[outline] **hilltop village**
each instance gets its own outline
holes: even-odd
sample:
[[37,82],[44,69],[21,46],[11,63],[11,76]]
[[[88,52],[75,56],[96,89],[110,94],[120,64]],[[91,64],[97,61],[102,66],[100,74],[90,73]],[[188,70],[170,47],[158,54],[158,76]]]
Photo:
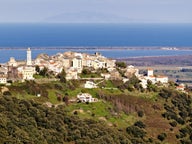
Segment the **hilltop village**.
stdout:
[[8,140],[12,140],[12,143],[28,143],[32,142],[37,143],[102,143],[106,142],[113,143],[176,143],[182,141],[191,143],[191,105],[191,90],[187,87],[171,82],[167,76],[159,75],[152,69],[146,67],[146,71],[140,70],[132,65],[127,65],[125,62],[107,58],[99,53],[91,54],[75,52],[68,52],[60,53],[50,56],[46,54],[41,54],[32,60],[32,52],[29,47],[26,51],[26,61],[17,61],[12,56],[8,62],[0,65],[0,102],[1,120],[0,125],[2,133],[1,140],[4,144]]
[[[0,70],[0,84],[6,84],[10,82],[20,81],[22,82],[26,80],[35,80],[34,75],[40,71],[46,69],[46,71],[51,73],[56,76],[64,70],[66,74],[66,80],[81,79],[80,74],[85,73],[87,68],[93,73],[99,69],[103,69],[103,72],[97,77],[83,78],[87,80],[85,84],[85,88],[95,88],[98,86],[90,80],[98,79],[99,80],[105,79],[108,80],[122,80],[124,83],[128,81],[131,76],[135,75],[139,79],[141,84],[143,88],[147,88],[147,82],[150,80],[153,84],[160,83],[164,84],[168,83],[168,76],[155,76],[153,73],[153,69],[148,69],[147,75],[139,74],[139,69],[138,69],[131,65],[129,66],[118,67],[116,60],[106,58],[99,53],[91,54],[72,52],[59,53],[50,57],[46,54],[40,54],[36,59],[32,60],[31,54],[31,50],[29,47],[27,50],[27,57],[26,61],[16,61],[13,56],[5,65],[1,65]],[[38,66],[38,71],[37,69]]]

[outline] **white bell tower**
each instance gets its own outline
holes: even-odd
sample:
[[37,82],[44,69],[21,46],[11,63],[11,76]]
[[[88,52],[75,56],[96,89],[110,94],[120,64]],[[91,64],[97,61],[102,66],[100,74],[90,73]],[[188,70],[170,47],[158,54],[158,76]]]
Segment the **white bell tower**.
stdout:
[[27,51],[27,66],[31,66],[32,65],[31,52],[30,48],[28,48]]

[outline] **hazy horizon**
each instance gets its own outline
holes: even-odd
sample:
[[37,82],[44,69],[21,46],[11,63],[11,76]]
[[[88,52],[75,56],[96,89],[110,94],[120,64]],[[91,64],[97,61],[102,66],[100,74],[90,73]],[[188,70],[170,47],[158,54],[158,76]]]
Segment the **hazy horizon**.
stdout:
[[81,0],[75,1],[77,0],[26,0],[0,0],[0,23],[192,23],[192,15],[191,17],[192,9],[191,10],[192,0],[160,0],[162,1],[156,0],[117,0]]

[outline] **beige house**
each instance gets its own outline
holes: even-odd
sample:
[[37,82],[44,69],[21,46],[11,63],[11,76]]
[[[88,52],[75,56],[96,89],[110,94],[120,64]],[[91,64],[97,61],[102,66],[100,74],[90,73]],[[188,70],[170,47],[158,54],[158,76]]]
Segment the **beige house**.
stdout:
[[114,68],[116,66],[115,62],[116,64],[116,60],[108,59],[106,59],[106,67],[109,68]]
[[7,76],[3,74],[0,74],[0,84],[6,84],[7,82]]
[[66,80],[78,79],[78,73],[76,69],[72,68],[68,69],[66,71]]
[[134,75],[137,76],[139,75],[139,69],[137,69],[133,66],[131,65],[127,67],[126,70],[125,74],[124,75],[128,78],[129,78]]
[[8,63],[8,66],[17,67],[18,65],[18,64],[15,59],[14,57],[11,57]]
[[184,84],[181,84],[175,88],[178,89],[176,90],[183,91],[184,93],[185,89],[185,85]]
[[34,76],[35,73],[35,68],[34,67],[30,67],[26,66],[27,67],[24,67],[22,72],[23,80],[34,80],[33,74]]
[[113,80],[121,80],[122,78],[120,74],[117,70],[114,70],[110,72],[110,79]]
[[109,78],[110,80],[111,75],[108,73],[101,73],[101,76],[105,78],[104,79],[108,80]]
[[64,58],[63,60],[62,58],[62,63],[64,68],[70,68],[72,64],[72,61],[70,59],[66,58]]

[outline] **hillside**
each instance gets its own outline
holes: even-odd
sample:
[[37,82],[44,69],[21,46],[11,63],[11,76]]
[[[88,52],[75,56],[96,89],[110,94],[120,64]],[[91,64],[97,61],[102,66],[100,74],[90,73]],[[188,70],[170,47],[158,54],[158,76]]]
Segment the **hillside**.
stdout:
[[[93,89],[86,89],[82,87],[84,81],[74,81],[76,80],[65,82],[56,81],[46,82],[47,81],[39,82],[31,81],[23,83],[16,83],[11,86],[8,86],[9,91],[0,95],[0,106],[1,124],[0,129],[1,133],[0,138],[1,142],[8,143],[136,143],[188,143],[192,143],[192,101],[190,91],[186,94],[175,90],[174,85],[170,84],[170,86],[166,88],[161,86],[151,85],[145,90],[138,86],[136,81],[134,79],[124,84],[119,81],[105,81],[98,86],[100,87]],[[94,103],[80,103],[76,102],[76,95],[81,92],[90,93],[94,98],[98,98],[99,101]],[[41,93],[41,97],[36,96],[37,93]],[[104,89],[101,87],[110,87],[110,89]]]

